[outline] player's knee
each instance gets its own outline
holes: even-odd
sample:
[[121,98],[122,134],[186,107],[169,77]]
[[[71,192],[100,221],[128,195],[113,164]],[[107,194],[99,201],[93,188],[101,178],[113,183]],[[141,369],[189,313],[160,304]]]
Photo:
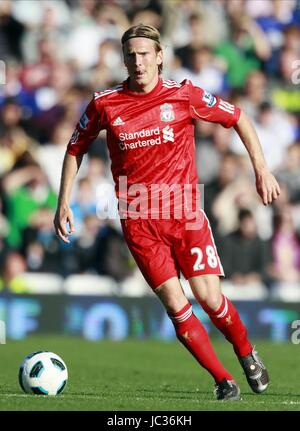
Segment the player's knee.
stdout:
[[222,296],[218,277],[206,276],[201,276],[191,280],[190,281],[191,286],[195,297],[200,304],[204,309],[217,310],[220,306],[222,300]]
[[210,311],[214,311],[218,310],[221,304],[222,300],[222,298],[220,294],[213,293],[215,294],[209,294],[205,297],[203,301],[200,302],[200,303],[205,310]]
[[160,286],[154,290],[154,292],[159,298],[163,304],[167,312],[172,315],[176,313],[182,309],[188,302],[187,298],[186,297],[182,292],[181,290],[176,289],[172,290],[169,286],[163,285]]

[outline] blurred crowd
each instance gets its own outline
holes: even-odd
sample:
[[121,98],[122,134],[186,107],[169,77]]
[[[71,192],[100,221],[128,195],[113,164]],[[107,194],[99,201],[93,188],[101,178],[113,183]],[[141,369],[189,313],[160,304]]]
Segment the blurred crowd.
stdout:
[[238,288],[260,282],[270,292],[278,285],[287,283],[300,286],[300,4],[298,0],[0,0],[0,278],[0,289],[14,290],[15,280],[25,272],[59,273],[63,278],[73,274],[104,274],[120,282],[134,275],[136,268],[122,236],[118,219],[106,220],[100,216],[106,205],[116,205],[105,138],[102,132],[91,147],[79,172],[71,203],[75,218],[76,232],[69,245],[61,243],[55,236],[52,222],[55,211],[63,157],[74,128],[94,91],[101,91],[127,78],[121,52],[120,37],[129,26],[141,23],[154,25],[160,30],[164,54],[164,78],[179,81],[188,78],[195,84],[241,107],[253,120],[269,166],[280,183],[282,194],[272,207],[263,207],[255,189],[255,180],[249,159],[237,133],[211,123],[197,123],[196,130],[197,163],[200,182],[205,184],[204,193],[205,210],[210,219],[227,279]]

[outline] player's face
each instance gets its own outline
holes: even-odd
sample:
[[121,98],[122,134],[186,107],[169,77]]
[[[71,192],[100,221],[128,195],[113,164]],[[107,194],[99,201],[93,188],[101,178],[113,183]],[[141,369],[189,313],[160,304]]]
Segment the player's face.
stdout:
[[155,47],[155,43],[153,40],[141,37],[133,38],[125,42],[124,47],[124,62],[129,74],[131,89],[138,91],[149,92],[154,88],[158,80],[159,73],[158,72],[158,67],[162,62],[162,51],[156,52]]

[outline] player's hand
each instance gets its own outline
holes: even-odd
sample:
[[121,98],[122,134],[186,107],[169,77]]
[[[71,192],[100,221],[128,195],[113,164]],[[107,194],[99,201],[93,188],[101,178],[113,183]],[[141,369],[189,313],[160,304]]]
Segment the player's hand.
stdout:
[[70,243],[70,240],[68,238],[75,230],[74,226],[74,222],[72,210],[66,204],[65,206],[59,205],[56,211],[56,213],[53,221],[56,234],[60,239],[66,243]]
[[277,199],[280,194],[280,187],[278,183],[275,178],[267,168],[256,173],[256,187],[257,191],[261,198],[264,205],[270,204]]

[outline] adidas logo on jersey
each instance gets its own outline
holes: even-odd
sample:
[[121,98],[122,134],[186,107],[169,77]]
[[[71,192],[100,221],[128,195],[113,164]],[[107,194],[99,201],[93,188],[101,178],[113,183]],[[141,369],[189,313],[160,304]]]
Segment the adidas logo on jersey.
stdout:
[[118,126],[123,125],[126,123],[120,118],[122,117],[117,117],[116,119],[112,124],[112,126]]

